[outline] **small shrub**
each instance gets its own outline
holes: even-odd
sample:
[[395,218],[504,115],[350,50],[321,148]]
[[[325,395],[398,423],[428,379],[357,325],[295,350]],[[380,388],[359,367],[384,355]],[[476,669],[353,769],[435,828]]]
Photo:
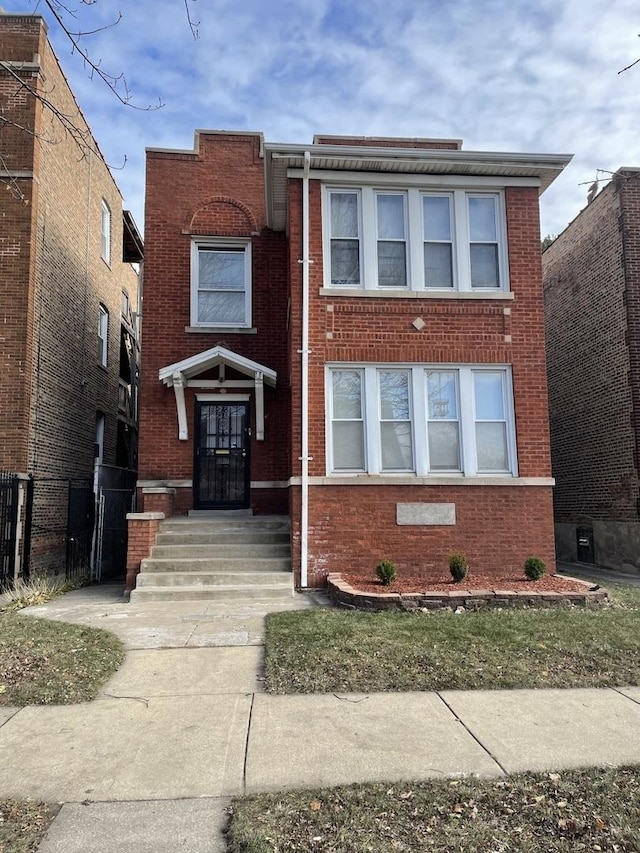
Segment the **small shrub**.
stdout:
[[467,576],[469,568],[467,560],[464,554],[457,552],[451,554],[449,560],[449,567],[453,580],[457,583],[462,581]]
[[524,573],[529,580],[538,580],[545,574],[547,569],[546,565],[542,559],[535,557],[528,557],[524,564]]
[[376,567],[375,571],[378,578],[383,585],[388,585],[395,581],[397,574],[394,563],[388,560],[382,560]]

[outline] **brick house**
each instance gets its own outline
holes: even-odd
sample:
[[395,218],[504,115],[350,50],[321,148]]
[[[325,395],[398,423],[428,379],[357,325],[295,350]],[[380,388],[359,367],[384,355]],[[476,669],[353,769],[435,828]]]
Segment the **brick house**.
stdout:
[[609,569],[640,573],[640,473],[639,468],[640,364],[640,169],[622,167],[598,195],[588,204],[543,254],[544,287],[553,473],[556,479],[554,502],[557,558],[569,561],[594,562]]
[[77,104],[49,42],[42,16],[0,14],[0,105],[2,109],[0,179],[0,261],[2,265],[0,359],[0,469],[35,476],[32,554],[32,569],[58,571],[64,563],[67,540],[66,520],[69,480],[92,481],[96,453],[101,462],[132,467],[136,463],[137,445],[136,380],[138,349],[135,313],[138,305],[138,274],[132,263],[141,262],[142,242],[129,212],[123,211],[121,195]]
[[383,557],[395,561],[400,572],[418,574],[446,566],[452,550],[464,551],[475,568],[490,572],[521,565],[533,553],[554,567],[552,500],[545,367],[538,197],[570,160],[569,156],[465,152],[458,140],[316,137],[312,145],[270,144],[259,133],[198,131],[193,151],[148,150],[145,247],[145,337],[141,384],[139,509],[179,515],[191,510],[252,508],[255,514],[284,513],[291,518],[294,577],[298,588],[323,586],[328,571],[370,572]]

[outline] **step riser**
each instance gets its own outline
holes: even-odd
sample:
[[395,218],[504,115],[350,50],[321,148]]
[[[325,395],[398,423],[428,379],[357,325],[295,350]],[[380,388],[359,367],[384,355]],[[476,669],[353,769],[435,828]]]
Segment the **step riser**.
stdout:
[[243,588],[273,586],[291,590],[292,583],[291,576],[285,573],[246,573],[241,578],[235,574],[213,573],[189,573],[157,574],[144,572],[138,575],[137,582],[137,588],[162,587],[166,588],[186,586],[195,587],[204,587],[221,586]]
[[289,544],[290,540],[290,532],[240,533],[194,533],[164,532],[160,531],[156,539],[157,546],[204,545],[273,545]]
[[189,572],[193,571],[208,572],[234,572],[287,571],[291,571],[291,560],[287,558],[238,558],[201,558],[179,559],[157,559],[152,557],[142,561],[141,572]]
[[179,588],[144,588],[132,590],[130,601],[136,603],[147,601],[171,601],[234,600],[238,601],[247,600],[263,600],[289,602],[293,596],[293,589],[271,589],[262,587],[248,588]]
[[255,558],[270,559],[290,557],[290,546],[286,543],[281,544],[255,545],[216,545],[205,544],[201,545],[156,545],[152,550],[152,557],[157,559],[224,558],[248,559]]
[[178,519],[169,518],[160,523],[160,530],[194,530],[198,531],[207,530],[291,530],[289,519],[281,519],[265,520],[264,516],[258,516],[254,518],[236,518],[224,519],[212,518],[195,520],[190,518]]

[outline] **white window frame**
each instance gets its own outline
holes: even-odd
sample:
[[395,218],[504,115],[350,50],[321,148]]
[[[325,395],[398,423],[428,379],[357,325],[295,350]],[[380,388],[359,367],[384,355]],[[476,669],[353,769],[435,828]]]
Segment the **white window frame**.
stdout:
[[[219,328],[250,328],[252,320],[251,314],[252,302],[252,264],[251,243],[250,239],[217,238],[208,237],[191,240],[191,284],[190,317],[192,327]],[[232,250],[244,252],[244,321],[239,323],[200,321],[198,317],[199,269],[199,253],[201,249],[219,251]]]
[[102,199],[101,206],[101,257],[109,266],[111,262],[111,226],[112,220],[110,207],[105,199]]
[[[511,366],[502,364],[394,364],[332,363],[325,366],[326,434],[327,476],[341,476],[349,473],[365,475],[435,477],[449,477],[453,480],[465,477],[518,477],[515,417]],[[380,414],[379,372],[392,370],[409,370],[411,429],[414,467],[412,471],[384,471],[382,465]],[[359,371],[362,376],[362,408],[364,424],[364,444],[365,468],[348,471],[344,469],[334,470],[332,443],[333,422],[332,399],[332,373],[337,370]],[[457,395],[461,469],[456,471],[430,470],[428,446],[427,375],[428,371],[444,371],[457,373],[456,391]],[[479,372],[501,373],[506,430],[508,465],[507,470],[493,471],[479,470],[477,463],[475,417],[474,374]]]
[[[431,186],[402,187],[330,183],[323,185],[322,202],[324,288],[339,290],[374,290],[380,292],[404,292],[482,294],[488,297],[493,293],[509,293],[509,278],[505,203],[503,189],[467,186]],[[379,287],[378,282],[377,255],[377,198],[379,194],[402,195],[405,199],[405,234],[407,257],[407,287]],[[331,193],[356,193],[358,198],[360,257],[360,284],[333,284],[331,280]],[[448,196],[451,200],[453,287],[426,287],[424,265],[424,245],[423,196]],[[471,287],[470,237],[468,199],[474,197],[490,197],[496,200],[496,232],[498,247],[499,287]]]
[[100,302],[99,307],[97,335],[98,333],[98,364],[106,369],[108,362],[108,342],[109,320],[109,313],[107,308]]

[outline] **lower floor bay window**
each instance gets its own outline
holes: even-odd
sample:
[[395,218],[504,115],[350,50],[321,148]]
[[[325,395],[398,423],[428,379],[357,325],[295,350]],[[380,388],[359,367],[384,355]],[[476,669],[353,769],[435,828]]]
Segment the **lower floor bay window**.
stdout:
[[427,475],[517,475],[511,371],[507,366],[415,365],[335,365],[327,368],[327,457],[329,473],[385,473]]

